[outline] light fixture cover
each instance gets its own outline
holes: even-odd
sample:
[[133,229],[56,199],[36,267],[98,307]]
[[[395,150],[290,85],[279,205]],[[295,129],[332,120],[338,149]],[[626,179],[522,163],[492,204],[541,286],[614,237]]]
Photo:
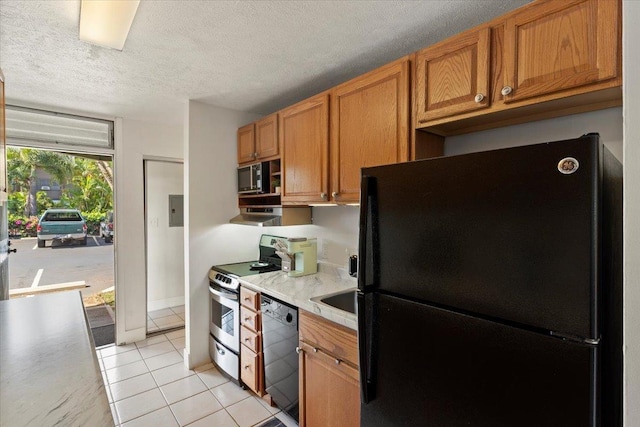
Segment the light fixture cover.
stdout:
[[98,45],[115,49],[122,50],[140,2],[140,0],[82,0],[81,4],[79,34],[79,38],[84,41]]

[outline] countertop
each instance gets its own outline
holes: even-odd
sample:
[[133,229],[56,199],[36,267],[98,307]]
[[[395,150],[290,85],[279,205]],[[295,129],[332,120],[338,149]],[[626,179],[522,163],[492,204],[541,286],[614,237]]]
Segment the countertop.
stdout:
[[256,291],[260,292],[305,310],[352,329],[357,330],[357,315],[329,306],[310,301],[311,298],[357,288],[357,280],[347,274],[346,270],[329,264],[319,263],[318,273],[299,277],[289,277],[287,273],[280,271],[240,277],[241,284]]
[[79,291],[67,291],[9,300],[0,301],[0,426],[14,427],[27,426],[114,426],[113,420],[92,338]]

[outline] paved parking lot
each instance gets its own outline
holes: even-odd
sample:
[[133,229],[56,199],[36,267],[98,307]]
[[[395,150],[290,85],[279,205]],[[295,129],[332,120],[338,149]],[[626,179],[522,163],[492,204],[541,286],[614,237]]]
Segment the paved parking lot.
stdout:
[[114,256],[113,243],[106,243],[101,239],[94,236],[88,236],[87,247],[76,244],[58,244],[50,247],[50,241],[45,248],[38,248],[36,238],[30,238],[11,240],[11,249],[15,248],[18,252],[10,254],[9,263],[9,275],[10,289],[56,284],[83,280],[90,286],[81,291],[84,296],[94,294],[112,286],[114,282]]

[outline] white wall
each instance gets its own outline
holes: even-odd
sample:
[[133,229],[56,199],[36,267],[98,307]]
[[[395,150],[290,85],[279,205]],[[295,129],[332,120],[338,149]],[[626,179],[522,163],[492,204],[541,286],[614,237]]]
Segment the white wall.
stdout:
[[114,174],[115,180],[115,219],[116,297],[116,342],[120,344],[141,340],[146,337],[146,293],[145,260],[143,159],[147,157],[177,159],[181,159],[183,154],[183,136],[182,127],[148,122],[123,119],[116,119],[116,126]]
[[146,210],[147,266],[146,270],[147,278],[147,311],[152,311],[184,304],[184,228],[180,226],[169,227],[169,195],[182,195],[184,186],[183,181],[183,167],[181,163],[147,160],[145,169],[146,201]]
[[445,144],[445,155],[452,155],[524,145],[576,138],[586,133],[597,132],[608,149],[621,161],[623,136],[622,127],[622,107],[603,110],[511,126],[447,138]]
[[640,280],[640,220],[640,137],[640,49],[637,45],[640,38],[640,2],[633,0],[624,0],[623,5],[623,53],[624,145],[624,157],[625,161],[624,176],[624,294],[625,301],[624,308],[625,374],[625,425],[631,427],[640,426],[640,351]]
[[190,369],[210,361],[208,350],[208,271],[212,265],[245,259],[252,256],[250,240],[246,237],[252,235],[244,228],[228,224],[229,219],[237,214],[237,200],[235,174],[237,161],[236,136],[237,128],[260,117],[258,116],[207,105],[190,100],[185,110],[184,148],[185,186],[185,276],[186,336],[185,363]]

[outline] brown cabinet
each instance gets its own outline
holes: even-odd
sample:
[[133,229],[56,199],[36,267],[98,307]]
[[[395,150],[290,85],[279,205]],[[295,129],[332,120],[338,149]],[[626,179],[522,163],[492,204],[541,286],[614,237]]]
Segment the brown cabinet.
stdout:
[[279,154],[278,143],[278,119],[277,114],[272,114],[256,122],[256,155],[258,160],[262,160],[274,157]]
[[282,152],[282,200],[283,204],[359,203],[360,169],[364,167],[395,163],[409,160],[410,92],[410,60],[406,57],[336,87],[327,94],[322,94],[304,101],[280,112],[280,141]]
[[237,137],[238,159],[238,163],[242,164],[256,162],[271,159],[278,156],[278,119],[277,114],[272,114],[254,123],[249,124],[238,129]]
[[358,203],[360,188],[360,168],[409,161],[410,91],[409,69],[411,64],[407,56],[399,60],[342,84],[331,90],[330,126],[331,130],[330,145],[331,160],[330,165],[331,175],[329,201],[341,203]]
[[490,28],[479,30],[452,37],[445,42],[419,51],[416,55],[416,73],[418,77],[416,83],[416,95],[417,107],[416,116],[419,123],[424,123],[435,119],[465,112],[483,109],[490,105],[489,82],[490,60]]
[[621,104],[621,0],[538,0],[499,18],[420,51],[416,55],[416,65],[414,103],[414,127],[445,136],[612,107]]
[[314,427],[355,426],[360,425],[360,397],[357,353],[357,343],[356,332],[310,313],[300,310],[299,315],[300,359],[300,426]]
[[244,287],[241,287],[240,292],[241,308],[241,324],[240,339],[241,343],[240,358],[240,376],[243,383],[259,396],[264,396],[264,372],[262,354],[260,309],[260,294]]
[[538,3],[509,17],[505,25],[504,56],[505,84],[502,90],[504,101],[508,103],[561,91],[587,86],[617,77],[618,73],[618,19],[620,3],[616,0],[563,0]]
[[238,164],[249,163],[255,161],[255,124],[251,123],[238,129],[237,136]]
[[281,199],[284,204],[302,204],[324,202],[328,200],[328,189],[329,173],[328,166],[329,144],[329,128],[328,124],[329,102],[328,94],[324,93],[296,104],[279,112],[279,137],[281,149],[281,166],[282,170],[281,181]]

